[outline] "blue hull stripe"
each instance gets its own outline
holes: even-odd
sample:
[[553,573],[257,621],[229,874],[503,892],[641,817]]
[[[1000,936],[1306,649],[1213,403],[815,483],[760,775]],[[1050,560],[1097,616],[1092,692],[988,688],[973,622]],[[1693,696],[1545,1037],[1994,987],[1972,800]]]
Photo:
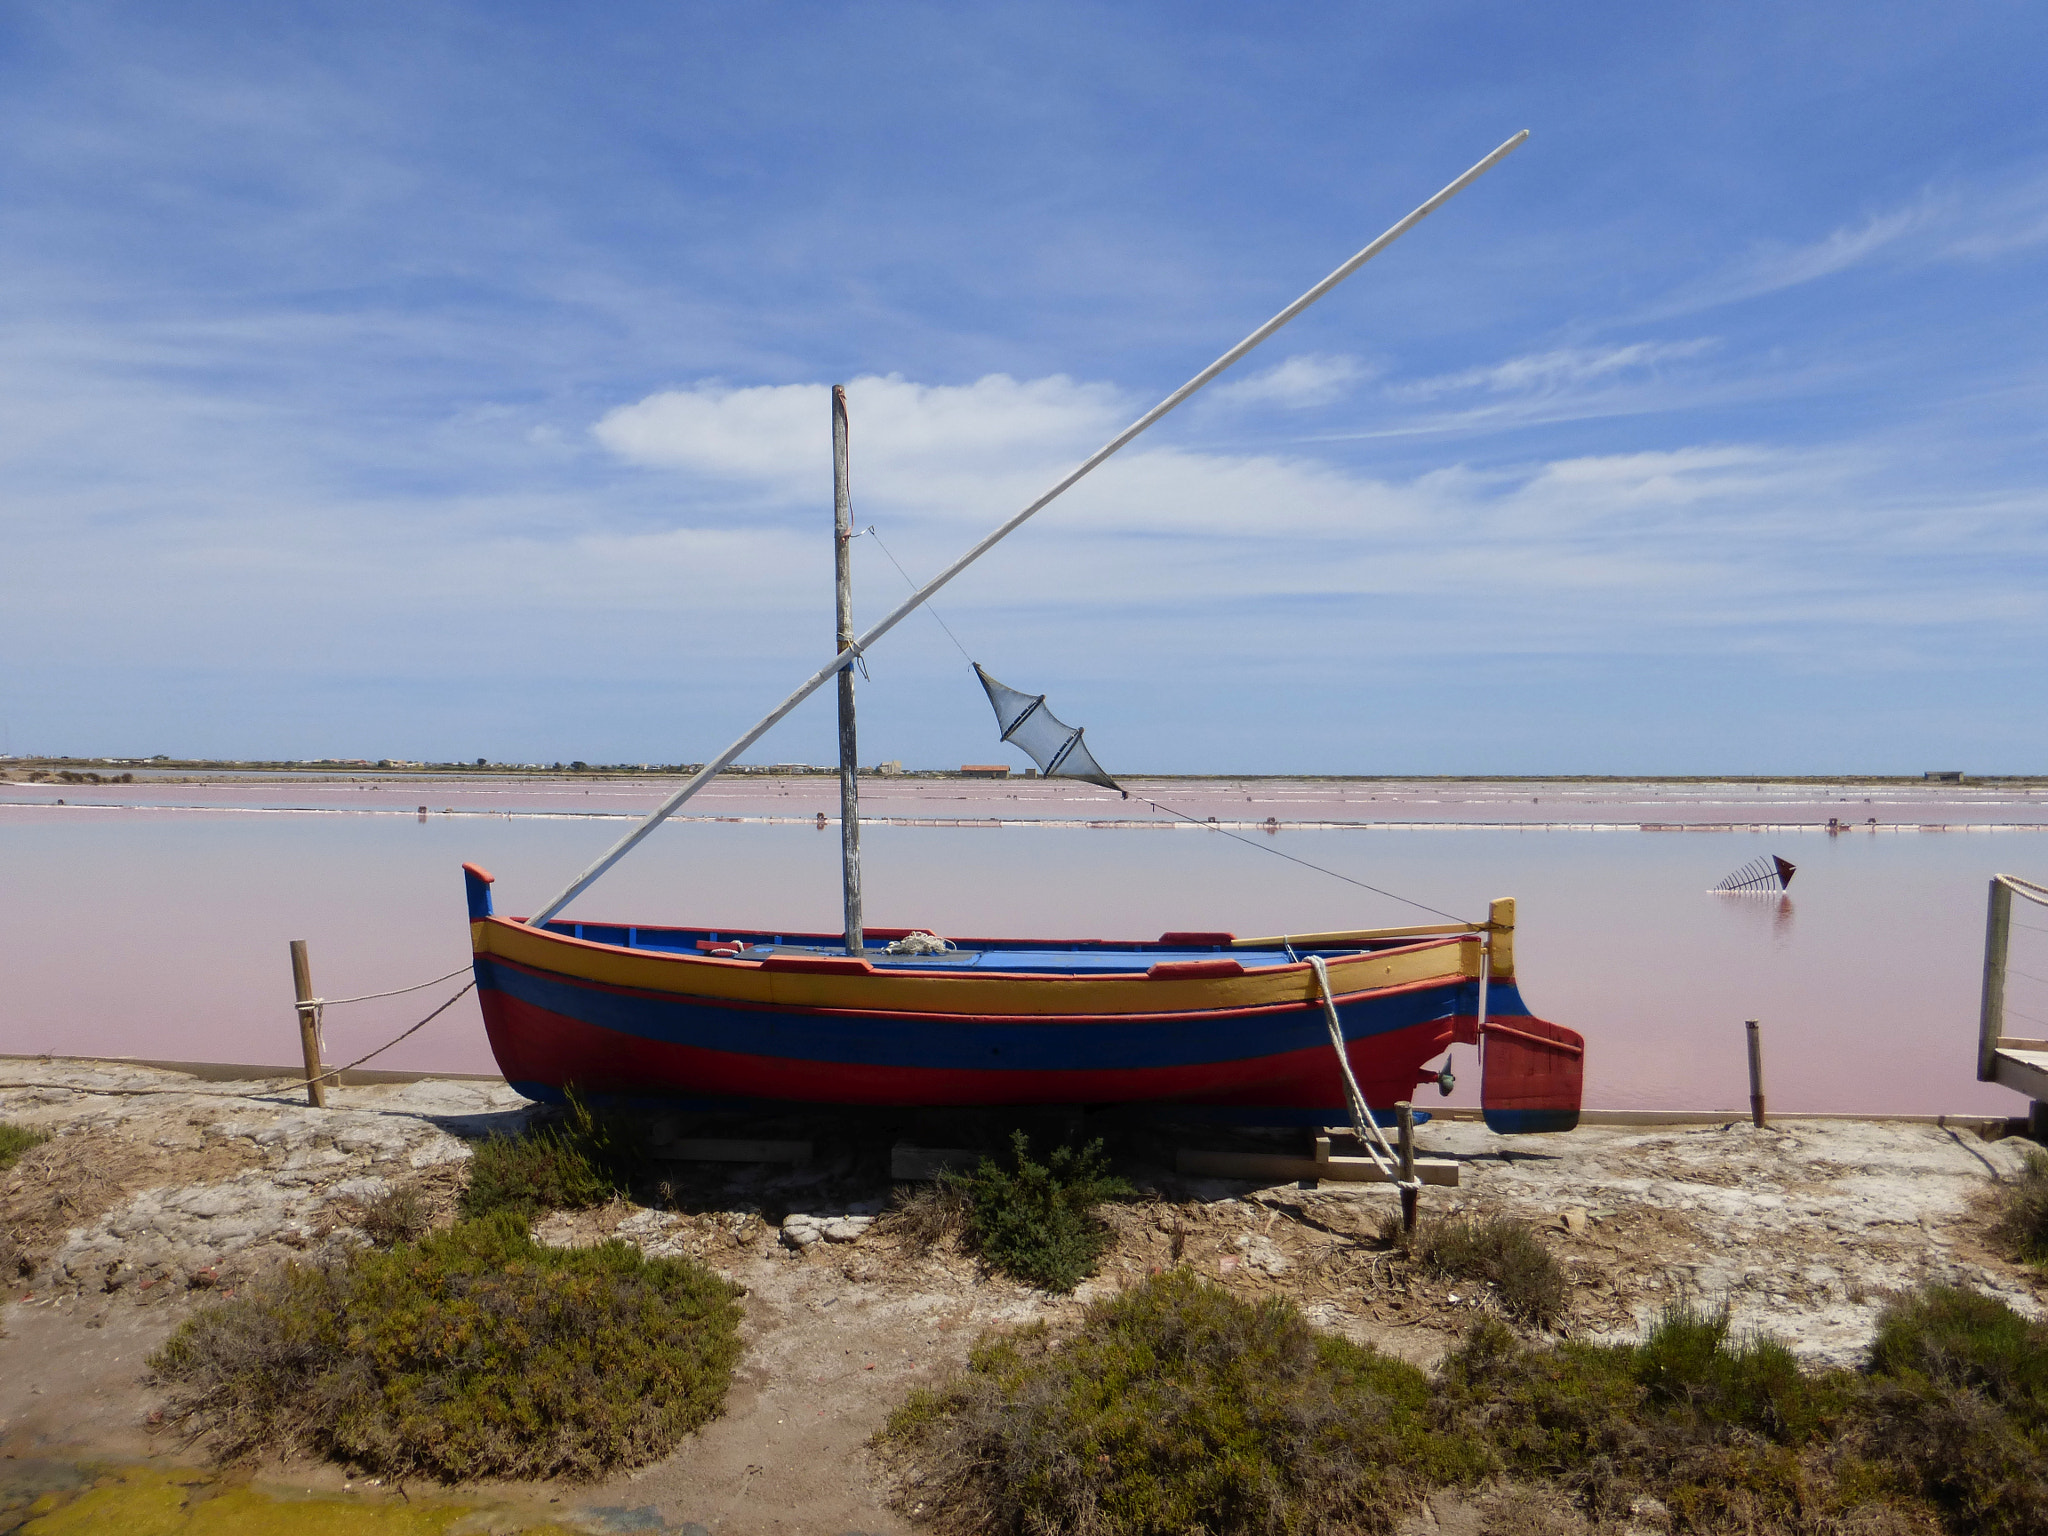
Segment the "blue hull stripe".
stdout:
[[[1261,1012],[1167,1015],[1147,1020],[1070,1022],[1053,1015],[1028,1020],[962,1019],[939,1015],[827,1013],[735,1006],[672,996],[635,994],[526,971],[480,955],[475,963],[479,985],[540,1008],[627,1035],[685,1046],[783,1059],[878,1066],[1042,1071],[1136,1069],[1248,1060],[1327,1045],[1328,1037],[1320,1007]],[[1354,1042],[1475,1009],[1475,988],[1468,982],[1436,988],[1352,999],[1339,1008],[1348,1040]],[[1521,1009],[1511,986],[1494,987],[1488,1012],[1506,1015]]]

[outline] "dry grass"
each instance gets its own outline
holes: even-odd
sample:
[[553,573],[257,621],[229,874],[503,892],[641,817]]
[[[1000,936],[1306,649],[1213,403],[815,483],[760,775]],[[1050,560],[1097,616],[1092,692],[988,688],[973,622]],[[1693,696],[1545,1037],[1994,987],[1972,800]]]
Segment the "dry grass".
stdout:
[[361,1205],[357,1224],[375,1247],[389,1248],[401,1243],[415,1242],[427,1235],[436,1226],[436,1212],[433,1203],[423,1190],[414,1185],[401,1185]]
[[1502,1216],[1454,1218],[1421,1224],[1412,1239],[1402,1232],[1398,1215],[1388,1215],[1381,1229],[1382,1240],[1404,1250],[1422,1269],[1445,1279],[1487,1283],[1503,1313],[1526,1324],[1547,1329],[1565,1315],[1569,1288],[1561,1265],[1526,1223]]
[[19,1152],[11,1168],[0,1173],[0,1278],[36,1278],[69,1229],[92,1221],[137,1191],[169,1182],[200,1183],[236,1172],[259,1159],[253,1150],[212,1144],[180,1155],[174,1169],[167,1169],[163,1151],[115,1131],[79,1130],[46,1139]]
[[912,1253],[921,1255],[964,1235],[971,1207],[966,1191],[955,1181],[939,1181],[927,1184],[898,1186],[892,1197],[892,1206],[876,1224],[877,1233],[893,1237]]

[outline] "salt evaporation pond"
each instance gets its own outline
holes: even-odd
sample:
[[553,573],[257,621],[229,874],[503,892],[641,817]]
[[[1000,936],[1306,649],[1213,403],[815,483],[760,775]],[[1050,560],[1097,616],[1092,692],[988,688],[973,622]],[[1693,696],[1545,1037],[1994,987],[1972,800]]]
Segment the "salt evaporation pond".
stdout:
[[[2048,791],[2000,785],[1393,783],[1338,781],[1141,781],[1130,801],[1079,784],[863,781],[868,921],[951,933],[1141,938],[1176,928],[1266,933],[1430,921],[1426,914],[1162,815],[1146,799],[1435,908],[1479,916],[1494,895],[1519,897],[1518,972],[1531,1008],[1587,1035],[1589,1108],[1729,1108],[1746,1102],[1742,1020],[1763,1020],[1774,1108],[1869,1112],[2020,1112],[2016,1096],[1973,1079],[1985,885],[1993,871],[2048,875]],[[660,780],[380,778],[0,786],[0,1049],[278,1064],[296,1058],[286,941],[309,939],[317,988],[328,997],[380,991],[458,969],[468,958],[459,864],[473,860],[497,874],[499,911],[521,913],[545,899],[673,785]],[[832,778],[722,779],[571,909],[593,919],[830,931],[838,924],[838,841]],[[376,1065],[448,1071],[494,1071],[474,1002],[466,999]],[[414,1021],[450,987],[330,1013],[329,1059],[347,1062]],[[2011,1009],[2019,1019],[2048,1020],[2046,925],[2015,933]],[[1712,897],[1707,887],[1752,857],[1775,852],[1800,867],[1789,898]],[[1476,1100],[1476,1063],[1463,1051],[1457,1104]]]

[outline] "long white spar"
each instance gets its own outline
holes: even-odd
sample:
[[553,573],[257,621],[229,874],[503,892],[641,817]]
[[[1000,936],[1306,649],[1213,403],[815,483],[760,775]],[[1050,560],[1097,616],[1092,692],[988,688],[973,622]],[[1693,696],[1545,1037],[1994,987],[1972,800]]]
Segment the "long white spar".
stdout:
[[1507,156],[1529,136],[1523,129],[1411,212],[1145,414],[1043,494],[989,534],[854,641],[674,793],[526,922],[536,926],[547,922],[797,706],[992,547],[1241,358],[1253,350],[1427,216]]

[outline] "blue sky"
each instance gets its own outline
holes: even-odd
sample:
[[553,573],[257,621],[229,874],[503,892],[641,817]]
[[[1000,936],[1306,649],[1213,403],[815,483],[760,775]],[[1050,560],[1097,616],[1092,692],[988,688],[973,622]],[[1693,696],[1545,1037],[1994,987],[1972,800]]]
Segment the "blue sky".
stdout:
[[[2048,16],[2036,7],[1481,5],[23,6],[0,12],[0,719],[13,752],[685,761],[708,757],[829,654],[828,384],[850,384],[856,515],[914,575],[927,575],[1311,282],[1518,128],[1533,136],[1499,168],[959,582],[937,604],[974,658],[1081,724],[1111,772],[2048,772],[2048,494],[2048,124],[2039,103]],[[985,704],[954,644],[921,614],[879,646],[862,690],[863,756],[937,766],[998,756]],[[834,750],[824,695],[749,756],[823,762]],[[874,540],[856,543],[860,612],[875,617],[908,589]]]

